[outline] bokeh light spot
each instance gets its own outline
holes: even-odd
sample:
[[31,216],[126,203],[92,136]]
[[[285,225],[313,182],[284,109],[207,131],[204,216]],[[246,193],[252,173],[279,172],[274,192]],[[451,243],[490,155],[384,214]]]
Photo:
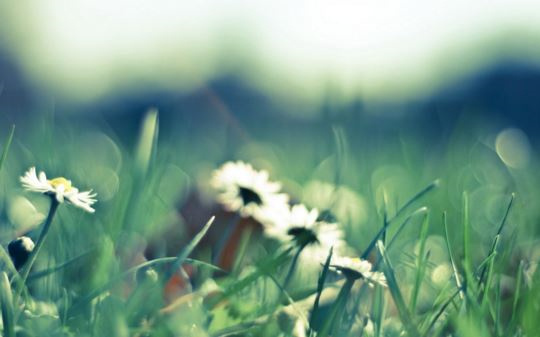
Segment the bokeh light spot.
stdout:
[[507,128],[497,135],[495,143],[496,151],[501,160],[508,166],[514,168],[523,168],[528,164],[530,155],[530,144],[527,135],[522,130],[515,128]]

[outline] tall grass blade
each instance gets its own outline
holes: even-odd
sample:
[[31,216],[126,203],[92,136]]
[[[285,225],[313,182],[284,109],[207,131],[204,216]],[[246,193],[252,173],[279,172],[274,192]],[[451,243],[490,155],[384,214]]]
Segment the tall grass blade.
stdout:
[[495,320],[494,324],[495,328],[495,332],[497,336],[500,336],[501,326],[501,320],[500,322],[501,314],[501,283],[501,274],[497,274],[497,281],[496,288],[497,290],[495,296],[496,294],[495,303]]
[[520,261],[516,277],[516,290],[515,288],[512,304],[512,312],[511,317],[508,324],[509,328],[515,326],[516,324],[516,320],[518,309],[518,305],[520,298],[521,294],[522,282],[522,277],[523,273],[524,263],[523,261]]
[[460,278],[455,261],[452,250],[449,237],[447,221],[447,216],[446,212],[443,212],[443,223],[445,234],[445,240],[448,253],[452,268],[454,278],[456,285],[457,288],[460,289],[459,294],[460,294],[460,298],[463,299],[464,297],[462,286]]
[[433,328],[437,321],[440,317],[445,311],[447,307],[451,304],[454,299],[461,291],[461,289],[457,289],[441,306],[437,312],[433,317],[430,322],[425,332],[424,336],[428,336],[432,328]]
[[90,250],[75,257],[65,262],[51,268],[50,268],[43,270],[38,271],[30,274],[27,279],[27,282],[31,282],[40,278],[45,277],[52,274],[62,270],[78,262],[83,258],[87,256],[93,252],[93,250]]
[[418,200],[431,191],[440,186],[440,180],[438,179],[431,183],[408,200],[396,213],[394,216],[387,220],[390,224],[392,222],[398,217],[407,209]]
[[429,251],[426,255],[424,254],[429,226],[429,214],[425,214],[420,234],[420,243],[419,251],[417,257],[416,264],[416,268],[417,272],[415,278],[415,282],[413,287],[411,296],[410,301],[410,311],[414,313],[416,310],[417,299],[424,276],[426,268],[426,263],[429,257]]
[[2,154],[0,158],[0,172],[7,157],[8,152],[12,142],[15,130],[15,125],[12,125],[10,132],[3,147]]
[[256,264],[258,268],[243,278],[236,281],[227,287],[223,293],[217,296],[207,303],[207,307],[212,308],[214,307],[224,300],[237,293],[241,291],[245,288],[250,285],[254,282],[259,278],[273,272],[288,259],[290,252],[290,248],[280,253],[265,261]]
[[375,290],[373,308],[372,312],[373,320],[375,327],[375,336],[377,337],[382,336],[383,331],[383,327],[386,309],[386,304],[385,297],[384,288],[378,286]]
[[[463,238],[463,250],[464,254],[463,261],[463,265],[465,277],[465,283],[463,287],[466,294],[474,293],[474,290],[472,289],[473,285],[474,278],[472,270],[472,258],[470,250],[470,233],[469,210],[469,202],[468,193],[465,191],[462,196],[462,200],[463,204],[462,208],[463,216],[462,222]],[[468,290],[473,290],[471,292]],[[466,297],[470,298],[469,296]]]
[[[487,264],[487,274],[485,283],[482,283],[482,279],[479,280],[479,286],[481,302],[482,307],[484,307],[486,303],[485,302],[487,298],[487,294],[491,286],[494,270],[494,264],[497,254],[495,250],[490,256],[490,257]],[[498,242],[499,236],[496,237],[496,242]]]
[[401,233],[412,218],[418,215],[426,213],[429,209],[426,207],[421,207],[410,214],[400,225],[391,239],[386,246],[386,250],[390,250],[390,249],[400,236]]
[[180,251],[176,258],[176,260],[166,274],[164,280],[168,280],[175,272],[177,270],[182,266],[186,259],[192,252],[206,234],[215,219],[215,216],[212,216],[210,219],[201,230],[198,234],[196,234],[186,247]]
[[[388,228],[391,222],[386,222],[387,225],[382,227],[379,231],[374,237],[371,241],[368,246],[361,255],[361,259],[368,259],[371,252],[375,247],[378,240],[380,240]],[[393,245],[397,238],[399,234],[414,216],[421,214],[427,211],[427,207],[421,207],[409,215],[401,224],[395,234],[390,241],[388,245],[388,248]]]
[[408,309],[406,305],[403,297],[398,285],[395,277],[394,270],[388,257],[384,246],[381,241],[377,241],[377,247],[379,252],[382,258],[383,266],[383,271],[385,275],[388,285],[389,290],[396,306],[397,310],[401,320],[404,325],[408,335],[413,337],[419,336],[419,332]]
[[[515,197],[514,193],[512,193],[507,207],[499,226],[497,232],[495,236],[490,250],[488,254],[488,258],[495,255],[497,250],[498,244],[500,240],[501,235],[507,219]],[[481,286],[485,278],[486,268],[490,267],[494,260],[492,257],[491,261],[493,261],[488,265],[484,265],[480,273],[480,276],[478,282],[479,287]]]
[[2,315],[3,327],[3,336],[8,337],[15,337],[15,326],[14,313],[13,300],[11,288],[7,274],[3,270],[0,275],[0,294]]
[[143,177],[146,173],[157,145],[158,131],[158,111],[155,109],[150,109],[147,113],[143,121],[140,132],[135,154],[135,163],[138,173]]
[[314,302],[312,310],[309,324],[310,328],[314,326],[314,321],[319,318],[317,317],[319,306],[321,296],[324,289],[324,285],[327,277],[330,264],[333,253],[333,248],[331,248],[328,255],[324,265],[321,273],[318,279],[317,287],[317,291]]
[[347,278],[338,295],[330,310],[330,312],[325,318],[325,322],[317,337],[328,337],[332,333],[336,326],[340,322],[344,310],[355,280],[353,279]]
[[337,189],[340,185],[342,181],[343,177],[343,171],[347,166],[347,142],[345,134],[343,128],[335,126],[333,126],[332,129],[336,146],[336,168],[334,180],[334,185]]

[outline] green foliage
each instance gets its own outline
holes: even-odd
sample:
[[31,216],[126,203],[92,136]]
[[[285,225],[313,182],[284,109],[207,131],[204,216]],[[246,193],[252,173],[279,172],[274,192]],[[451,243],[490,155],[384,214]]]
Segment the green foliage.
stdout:
[[[318,200],[325,208],[327,219],[342,218],[350,255],[370,261],[375,271],[383,271],[389,287],[371,287],[365,279],[347,278],[335,271],[331,258],[342,253],[332,249],[323,260],[317,260],[303,250],[265,238],[259,223],[242,217],[238,231],[222,237],[231,218],[239,219],[217,205],[207,187],[211,171],[225,156],[208,145],[224,146],[223,134],[210,132],[196,141],[183,134],[163,139],[157,112],[152,110],[143,119],[139,136],[126,142],[102,126],[94,126],[89,134],[66,120],[44,121],[45,131],[23,134],[12,144],[13,128],[6,139],[0,159],[3,181],[0,237],[3,245],[22,233],[38,234],[50,228],[47,240],[39,240],[32,267],[16,271],[6,250],[0,246],[2,329],[3,336],[283,336],[487,336],[537,336],[540,330],[537,317],[540,297],[536,222],[540,215],[534,206],[540,199],[533,178],[538,164],[516,172],[493,160],[494,151],[457,132],[449,142],[448,153],[438,153],[435,159],[420,160],[423,148],[410,145],[406,155],[400,152],[403,144],[388,144],[383,152],[367,148],[344,128],[334,126],[326,138],[314,135],[302,144],[280,145],[282,135],[276,130],[272,152],[253,139],[253,149],[234,148],[227,152],[246,160],[270,166],[295,201]],[[62,203],[53,221],[46,198],[22,193],[17,179],[30,164],[57,175],[71,176],[76,186],[97,189],[96,214],[85,214]],[[302,186],[313,180],[330,184],[329,195],[302,195]],[[334,209],[361,211],[362,217],[331,214]],[[221,263],[217,250],[226,251],[230,264]],[[470,154],[479,150],[485,162]],[[338,208],[352,200],[361,204]],[[272,163],[264,156],[273,152]]]

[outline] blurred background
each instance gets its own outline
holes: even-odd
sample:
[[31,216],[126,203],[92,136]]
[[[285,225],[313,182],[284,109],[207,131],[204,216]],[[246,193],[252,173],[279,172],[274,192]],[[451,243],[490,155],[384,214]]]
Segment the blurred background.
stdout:
[[[517,192],[521,212],[516,212],[524,234],[537,233],[540,203],[538,168],[540,113],[540,13],[536,0],[454,2],[413,1],[406,3],[371,1],[251,2],[234,0],[217,2],[141,1],[20,1],[16,4],[0,1],[0,133],[3,143],[12,124],[16,124],[16,134],[3,180],[7,186],[17,186],[16,177],[33,164],[53,175],[66,174],[81,188],[92,187],[99,193],[99,207],[126,205],[116,198],[120,191],[138,191],[135,185],[121,185],[134,172],[129,164],[134,157],[144,116],[151,107],[159,111],[158,149],[154,163],[159,166],[149,188],[165,204],[183,208],[182,221],[202,224],[209,216],[196,204],[204,203],[210,171],[227,160],[242,159],[269,170],[296,199],[324,209],[328,196],[317,197],[317,191],[336,192],[332,186],[343,186],[346,202],[336,206],[359,248],[377,231],[384,198],[390,213],[417,191],[438,178],[444,187],[430,203],[437,223],[441,212],[448,209],[450,220],[459,223],[462,193],[469,190],[477,234],[488,246],[511,192]],[[26,208],[12,200],[6,203],[10,223],[32,221],[17,214]],[[167,207],[156,209],[164,222],[175,223]],[[145,223],[153,214],[144,217],[125,221]]]

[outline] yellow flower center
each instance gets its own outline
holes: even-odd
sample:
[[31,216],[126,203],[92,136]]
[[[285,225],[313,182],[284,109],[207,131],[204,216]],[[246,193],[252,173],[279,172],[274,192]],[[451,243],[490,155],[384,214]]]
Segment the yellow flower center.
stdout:
[[71,181],[63,177],[58,177],[51,180],[49,180],[49,182],[54,188],[58,188],[61,185],[65,186],[64,187],[64,191],[67,192],[71,190],[72,189],[72,185]]

